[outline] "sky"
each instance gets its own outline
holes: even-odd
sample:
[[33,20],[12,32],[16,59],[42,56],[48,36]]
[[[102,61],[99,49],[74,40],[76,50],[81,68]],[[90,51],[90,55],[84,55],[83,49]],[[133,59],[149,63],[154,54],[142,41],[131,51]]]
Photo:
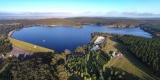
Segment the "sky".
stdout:
[[93,16],[112,17],[160,17],[160,0],[0,0],[0,14],[1,16],[6,15],[10,15],[29,16],[38,16],[36,15],[43,16],[47,15],[50,16]]

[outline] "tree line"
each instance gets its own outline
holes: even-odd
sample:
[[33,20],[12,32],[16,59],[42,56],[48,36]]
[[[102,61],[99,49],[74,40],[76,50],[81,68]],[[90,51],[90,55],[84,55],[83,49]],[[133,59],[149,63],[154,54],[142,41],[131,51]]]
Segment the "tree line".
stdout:
[[147,24],[160,24],[160,20],[155,20],[151,19],[153,20],[149,19],[151,20],[143,19],[136,19],[122,18],[108,18],[94,17],[77,17],[73,18],[66,18],[66,19],[74,21],[81,24],[90,24],[102,26],[106,26],[107,25],[109,27],[113,27],[122,28],[129,27],[130,28],[139,26]]
[[11,51],[12,47],[10,42],[9,39],[7,39],[5,35],[1,34],[0,37],[0,53],[3,53]]
[[64,62],[65,55],[57,53],[51,53],[47,52],[49,53],[35,53],[31,56],[27,58],[10,58],[7,60],[9,64],[7,68],[1,73],[0,74],[0,80],[66,80],[68,79],[67,72],[65,67]]
[[118,40],[124,44],[127,45],[129,45],[128,50],[130,52],[132,52],[130,53],[145,65],[150,68],[155,75],[160,77],[160,38],[148,38],[133,36],[122,36],[121,38],[120,36]]
[[160,35],[160,25],[155,25],[151,24],[153,25],[145,25],[140,27],[140,28],[149,33],[152,34],[153,37],[159,37]]
[[0,26],[0,54],[11,51],[12,47],[12,46],[9,40],[7,39],[8,35],[9,32],[16,29],[20,29],[24,27],[25,26],[19,25],[7,25],[5,26]]

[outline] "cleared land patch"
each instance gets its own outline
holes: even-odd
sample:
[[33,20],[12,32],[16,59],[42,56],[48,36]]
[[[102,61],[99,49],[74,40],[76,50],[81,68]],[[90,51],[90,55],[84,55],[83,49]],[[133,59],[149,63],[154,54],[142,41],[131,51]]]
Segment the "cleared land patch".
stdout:
[[[39,46],[29,43],[22,41],[9,37],[8,38],[12,44],[14,46],[22,49],[27,51],[35,53],[36,52],[54,52],[54,50],[49,49]],[[36,46],[36,47],[35,48],[35,46]]]
[[23,50],[14,46],[12,46],[13,48],[10,54],[11,55],[14,57],[24,58],[28,56],[30,56],[34,53],[29,52],[25,50]]
[[[131,80],[133,78],[132,75],[133,75],[143,80],[156,80],[156,77],[150,72],[152,71],[150,71],[144,66],[136,59],[129,53],[127,51],[127,46],[124,45],[117,42],[117,38],[115,37],[110,37],[110,39],[109,37],[107,41],[107,45],[106,47],[101,50],[103,50],[108,53],[111,51],[118,51],[123,52],[121,53],[125,55],[125,58],[121,59],[122,60],[118,60],[111,66],[121,70],[128,72],[129,74],[133,74],[131,75],[127,75],[127,73],[125,77],[127,80]],[[108,64],[112,64],[113,61],[114,63],[114,58],[112,58],[110,63]]]

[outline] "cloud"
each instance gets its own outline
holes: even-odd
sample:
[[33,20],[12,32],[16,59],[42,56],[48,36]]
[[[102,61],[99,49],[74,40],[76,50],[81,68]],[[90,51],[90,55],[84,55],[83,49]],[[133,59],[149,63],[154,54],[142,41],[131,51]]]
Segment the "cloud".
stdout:
[[0,12],[0,16],[5,16],[3,17],[8,16],[22,16],[35,17],[33,16],[38,17],[59,17],[57,16],[64,17],[71,17],[75,16],[73,17],[80,16],[88,16],[92,17],[96,16],[107,17],[105,16],[110,17],[160,17],[160,14],[151,13],[147,12],[141,13],[136,11],[130,12],[120,12],[113,10],[114,11],[102,12],[97,12],[99,11],[95,12],[88,11],[81,13],[77,14],[70,12],[20,12],[22,13],[18,12]]
[[85,11],[87,12],[83,12],[82,14],[94,14],[90,11]]
[[73,13],[70,12],[26,12],[16,13],[4,12],[0,12],[0,16],[50,16],[63,15],[69,15]]
[[102,12],[97,11],[97,12],[85,11],[87,12],[83,12],[82,14],[86,15],[90,14],[88,15],[93,15],[102,14]]
[[136,11],[132,12],[125,12],[121,13],[124,15],[133,16],[160,16],[160,14],[148,13],[149,12],[139,13]]
[[119,12],[115,11],[110,11],[105,14],[117,14]]
[[81,16],[92,17],[96,17],[94,16],[98,17],[96,16],[102,16],[104,14],[98,11],[96,12],[87,11],[85,12],[81,13],[77,16]]
[[73,14],[70,12],[25,12],[21,14],[24,14],[22,15],[35,16],[58,16],[65,15],[63,16],[68,15]]
[[15,13],[7,12],[0,12],[0,15],[17,15]]

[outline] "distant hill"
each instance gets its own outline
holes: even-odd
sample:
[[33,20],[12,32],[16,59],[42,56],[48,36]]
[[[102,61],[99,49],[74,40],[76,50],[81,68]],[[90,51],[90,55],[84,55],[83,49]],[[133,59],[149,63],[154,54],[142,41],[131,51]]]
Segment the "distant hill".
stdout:
[[81,27],[86,24],[90,24],[94,25],[103,26],[113,27],[122,28],[129,27],[129,28],[145,25],[151,25],[149,24],[156,25],[160,25],[160,18],[135,18],[119,17],[78,17],[62,18],[50,18],[50,16],[47,17],[43,16],[34,16],[36,17],[28,16],[24,16],[26,17],[20,16],[12,16],[8,17],[0,16],[0,24],[8,24],[19,23],[19,25],[26,26],[32,26],[36,25],[49,26],[55,25],[60,26],[70,26]]

